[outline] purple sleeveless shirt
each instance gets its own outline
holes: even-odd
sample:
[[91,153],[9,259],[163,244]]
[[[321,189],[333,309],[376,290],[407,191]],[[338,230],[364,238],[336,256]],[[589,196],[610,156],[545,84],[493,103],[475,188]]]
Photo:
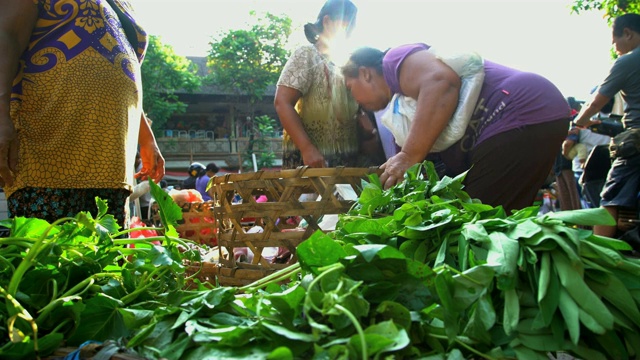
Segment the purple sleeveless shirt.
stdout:
[[[497,134],[529,125],[570,118],[570,108],[567,101],[557,87],[545,78],[539,75],[514,69],[485,60],[484,62],[485,76],[481,92],[465,136],[460,143],[453,146],[460,146],[462,151],[468,151],[483,141]],[[399,84],[399,74],[402,63],[406,57],[418,51],[428,50],[430,46],[423,44],[409,44],[390,49],[383,59],[383,75],[392,92],[402,94]]]

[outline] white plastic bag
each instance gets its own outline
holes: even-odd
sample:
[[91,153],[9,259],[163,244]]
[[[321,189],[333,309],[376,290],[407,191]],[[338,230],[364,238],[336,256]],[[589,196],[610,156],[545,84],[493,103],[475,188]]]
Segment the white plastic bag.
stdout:
[[[430,152],[439,152],[445,150],[463,137],[477,103],[484,79],[484,61],[477,53],[471,53],[447,56],[439,55],[433,47],[428,50],[432,52],[459,75],[461,79],[461,86],[458,103],[455,111],[447,126],[439,136]],[[392,106],[381,118],[381,122],[390,130],[399,146],[403,146],[408,136],[411,125],[415,115],[416,105],[416,100],[396,93],[391,100]]]

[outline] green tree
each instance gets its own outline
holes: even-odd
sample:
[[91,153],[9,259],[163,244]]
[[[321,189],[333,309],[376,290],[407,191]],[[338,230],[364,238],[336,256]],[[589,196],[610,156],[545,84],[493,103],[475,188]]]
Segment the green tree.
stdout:
[[640,13],[640,0],[574,0],[571,8],[572,12],[579,14],[581,12],[595,10],[604,12],[606,20],[610,23],[617,16],[627,13]]
[[[252,16],[256,17],[257,21],[247,29],[229,30],[220,34],[211,44],[207,62],[211,75],[208,80],[214,85],[233,94],[239,103],[242,96],[248,97],[247,111],[249,120],[248,127],[249,143],[246,153],[251,154],[258,151],[255,141],[268,126],[262,126],[255,120],[255,104],[262,99],[268,86],[275,84],[290,54],[286,47],[292,31],[292,19],[285,15],[279,16],[267,13],[261,17],[257,17],[255,12],[251,12]],[[273,155],[263,154],[268,157]]]
[[141,67],[143,91],[143,107],[149,118],[153,120],[152,128],[155,132],[163,129],[167,121],[173,114],[185,112],[187,105],[179,101],[176,91],[181,90],[191,92],[201,87],[201,79],[196,73],[198,68],[188,59],[175,53],[170,45],[163,44],[158,36],[151,35],[145,57]]
[[273,167],[275,162],[275,153],[270,148],[270,144],[266,138],[273,136],[275,128],[275,120],[267,115],[256,116],[252,123],[253,128],[252,132],[253,134],[250,145],[245,153],[245,160],[243,164],[245,168],[252,168],[252,154],[256,153],[256,161],[258,169]]

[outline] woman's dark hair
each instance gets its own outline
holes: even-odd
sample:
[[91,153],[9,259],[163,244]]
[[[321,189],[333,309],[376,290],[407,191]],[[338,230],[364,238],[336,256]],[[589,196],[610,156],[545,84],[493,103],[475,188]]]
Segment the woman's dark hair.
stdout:
[[640,14],[629,13],[620,16],[615,19],[613,23],[613,35],[617,37],[622,36],[624,28],[628,28],[636,33],[640,33]]
[[347,34],[350,35],[354,27],[357,13],[357,6],[349,0],[327,0],[321,9],[319,14],[315,23],[309,23],[305,24],[304,29],[305,35],[308,41],[313,44],[317,42],[319,35],[324,30],[323,25],[323,18],[328,15],[332,21],[340,20],[348,22],[347,30]]
[[359,74],[359,67],[367,67],[374,68],[377,72],[377,73],[382,75],[383,72],[382,67],[382,62],[386,52],[381,50],[369,47],[362,47],[355,50],[351,55],[346,65],[342,67],[342,75],[349,78],[357,78]]

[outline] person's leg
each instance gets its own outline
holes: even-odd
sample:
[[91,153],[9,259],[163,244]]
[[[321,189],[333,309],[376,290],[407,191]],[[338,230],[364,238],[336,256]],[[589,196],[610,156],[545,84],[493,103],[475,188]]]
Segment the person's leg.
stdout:
[[[601,195],[601,200],[600,205],[608,211],[615,220],[617,225],[619,219],[620,211],[637,210],[638,194],[640,183],[640,154],[625,159],[616,158],[613,162],[603,189]],[[594,234],[599,235],[613,237],[617,235],[618,231],[620,227],[616,226],[594,226]]]
[[502,205],[508,213],[512,210],[516,210],[531,206],[538,191],[542,186],[549,175],[561,145],[566,136],[568,120],[564,119],[530,126],[505,132],[492,137],[481,143],[472,151],[471,158],[472,165],[465,179],[465,189],[470,196],[479,199],[484,203],[495,206]]
[[113,215],[121,229],[128,227],[129,213],[127,204],[130,191],[123,189],[84,189],[84,194],[83,198],[85,202],[84,208],[91,212],[94,216],[98,213],[93,211],[97,209],[96,198],[97,197],[107,202],[107,214]]
[[51,223],[66,217],[75,217],[80,211],[86,211],[96,217],[98,209],[95,200],[96,196],[108,201],[108,213],[113,215],[121,227],[125,226],[126,213],[125,204],[130,192],[125,189],[63,189],[41,188],[24,188],[12,193],[8,200],[8,205],[11,217],[18,216],[43,219]]
[[[609,237],[615,237],[617,232],[617,226],[594,225],[593,230],[593,234],[597,235]],[[618,217],[617,207],[607,206],[603,206],[604,209],[608,211],[611,216],[617,221]]]
[[79,205],[81,198],[79,189],[63,189],[41,188],[30,187],[20,189],[11,194],[8,200],[9,213],[11,217],[18,217],[37,218],[45,220],[50,223],[52,223],[59,219],[67,217],[74,217],[77,213],[83,207]]
[[572,170],[568,170],[564,169],[556,178],[556,182],[558,186],[558,190],[561,210],[573,210],[582,208],[575,180]]

